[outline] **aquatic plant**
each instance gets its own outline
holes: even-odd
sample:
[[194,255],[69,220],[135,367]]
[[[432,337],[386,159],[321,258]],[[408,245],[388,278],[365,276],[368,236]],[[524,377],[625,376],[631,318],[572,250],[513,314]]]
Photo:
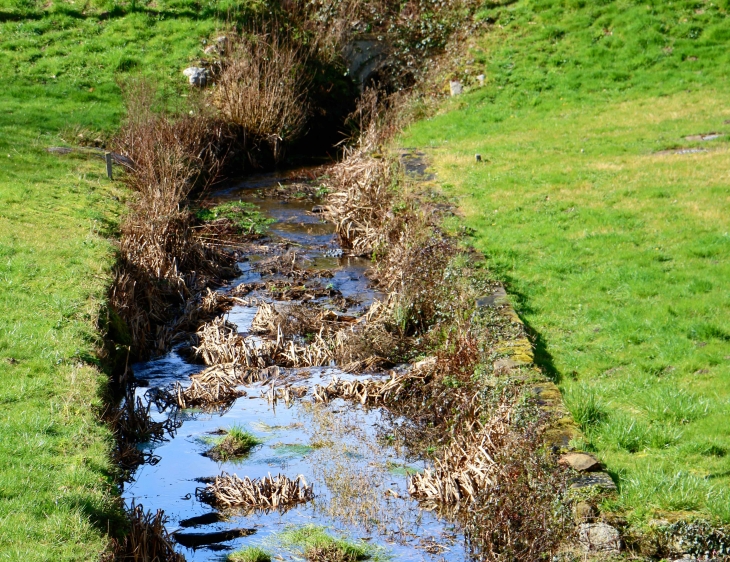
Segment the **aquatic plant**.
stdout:
[[229,202],[209,208],[202,208],[195,212],[195,216],[200,220],[208,222],[223,219],[230,221],[240,233],[249,234],[264,234],[268,225],[276,222],[274,218],[266,217],[255,204],[246,202],[239,201],[237,202]]
[[303,554],[306,559],[312,562],[353,562],[371,557],[372,550],[366,543],[350,541],[330,535],[325,527],[314,525],[307,525],[300,527],[290,527],[277,535],[277,539],[283,547],[297,550]]
[[122,540],[112,539],[109,551],[102,555],[101,562],[147,562],[151,561],[166,562],[185,562],[184,556],[174,550],[172,537],[165,528],[168,519],[162,510],[157,510],[154,514],[150,511],[145,511],[142,505],[132,505],[127,513],[129,524],[129,529]]
[[270,553],[260,547],[254,546],[247,546],[247,547],[232,553],[227,556],[227,562],[271,562],[271,557]]
[[224,437],[218,439],[218,442],[206,453],[208,457],[220,461],[225,461],[241,457],[249,453],[255,447],[263,443],[263,441],[240,426],[235,425],[228,429]]

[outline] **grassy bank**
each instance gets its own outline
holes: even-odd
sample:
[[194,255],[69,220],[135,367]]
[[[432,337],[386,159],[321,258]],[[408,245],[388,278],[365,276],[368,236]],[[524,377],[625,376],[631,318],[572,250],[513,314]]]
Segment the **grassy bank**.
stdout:
[[[545,2],[521,0],[504,7],[492,3],[479,17],[494,24],[469,46],[470,75],[485,73],[486,85],[445,103],[437,115],[412,125],[401,140],[403,145],[426,147],[446,191],[457,198],[466,223],[475,229],[474,246],[487,254],[491,269],[506,282],[517,310],[534,331],[542,367],[557,380],[586,435],[585,448],[596,451],[620,485],[620,495],[607,506],[642,519],[667,512],[698,512],[730,522],[730,331],[727,320],[730,316],[730,204],[728,135],[710,141],[687,138],[701,133],[730,132],[726,41],[730,34],[726,6],[708,2]],[[486,162],[476,164],[474,154],[479,153]]]
[[0,392],[0,560],[93,560],[104,547],[109,518],[118,517],[110,462],[111,436],[97,418],[106,379],[95,365],[95,350],[100,341],[95,321],[105,299],[115,252],[109,239],[116,227],[126,193],[106,179],[101,159],[48,154],[45,147],[67,145],[81,134],[88,140],[102,139],[117,127],[123,109],[117,80],[132,71],[155,76],[164,83],[185,85],[180,72],[200,51],[202,39],[215,33],[223,6],[176,3],[145,11],[103,4],[8,2],[0,2],[0,73],[4,81],[0,94]]

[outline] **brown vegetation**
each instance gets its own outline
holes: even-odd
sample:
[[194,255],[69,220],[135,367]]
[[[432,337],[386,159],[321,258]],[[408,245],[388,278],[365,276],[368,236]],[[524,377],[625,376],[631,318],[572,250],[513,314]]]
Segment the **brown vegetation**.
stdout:
[[260,479],[240,478],[236,475],[229,475],[224,473],[205,487],[196,491],[196,496],[202,501],[220,507],[227,507],[244,506],[254,508],[276,508],[309,501],[314,497],[312,485],[308,485],[302,474],[292,480],[281,474],[275,477],[269,475]]
[[167,518],[160,509],[153,516],[152,512],[145,512],[142,506],[133,505],[128,513],[130,528],[122,540],[112,539],[109,552],[103,554],[101,558],[102,562],[185,562],[185,557],[174,550],[172,537],[166,529]]
[[266,142],[272,150],[274,159],[278,161],[281,157],[283,144],[297,138],[306,123],[308,113],[306,92],[309,81],[304,66],[307,54],[302,45],[275,31],[270,31],[233,38],[227,55],[223,58],[212,100],[226,120],[239,126],[254,143],[261,141]]
[[133,191],[134,199],[121,227],[120,254],[110,294],[110,303],[130,329],[133,356],[143,357],[152,352],[164,352],[173,334],[170,330],[157,330],[181,315],[187,302],[192,300],[216,279],[232,275],[232,258],[218,248],[209,246],[202,242],[191,228],[192,216],[184,207],[186,198],[197,184],[213,177],[224,156],[221,152],[226,143],[226,127],[202,111],[177,116],[154,114],[154,90],[145,82],[134,82],[126,86],[127,118],[114,141],[116,149],[135,164],[124,179]]

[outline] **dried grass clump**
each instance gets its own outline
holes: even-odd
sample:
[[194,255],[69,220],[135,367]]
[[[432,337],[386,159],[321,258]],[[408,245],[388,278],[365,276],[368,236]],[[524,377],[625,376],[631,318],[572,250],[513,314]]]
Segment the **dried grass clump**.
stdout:
[[254,343],[242,337],[238,334],[236,326],[228,322],[221,316],[203,325],[196,334],[198,345],[193,347],[193,351],[196,357],[202,360],[206,365],[216,365],[230,363],[240,364],[252,368],[263,368],[272,363],[272,357],[277,347],[277,343],[265,342],[258,346]]
[[229,364],[225,365],[217,365],[190,377],[192,383],[185,389],[180,383],[176,383],[173,392],[177,405],[181,408],[222,404],[231,402],[241,396],[245,396],[246,392],[237,388],[243,382],[239,365]]
[[185,557],[174,550],[172,537],[166,530],[165,525],[168,520],[163,511],[159,509],[153,516],[152,512],[145,512],[142,506],[133,504],[128,514],[130,528],[122,540],[111,539],[110,551],[101,556],[102,562],[185,562]]
[[500,468],[494,484],[479,491],[468,509],[468,518],[465,530],[469,547],[475,557],[482,560],[529,562],[554,556],[570,533],[573,525],[570,511],[563,499],[566,491],[566,476],[545,453],[539,450],[541,443],[539,425],[522,432],[513,431],[507,435],[505,442],[494,457],[494,461]]
[[159,397],[159,401],[166,405],[172,404],[181,408],[214,406],[232,403],[235,399],[247,395],[245,391],[238,389],[240,385],[261,381],[276,380],[280,373],[279,368],[275,366],[262,369],[256,368],[248,368],[236,363],[228,363],[211,366],[200,373],[190,376],[191,384],[185,389],[179,382],[163,397]]
[[230,475],[224,473],[204,488],[196,490],[196,495],[200,501],[219,507],[230,507],[241,506],[267,509],[307,502],[314,498],[313,487],[308,484],[301,474],[293,480],[281,474],[275,477],[269,475],[260,479],[240,478],[236,474]]
[[331,169],[331,186],[334,191],[328,197],[324,215],[327,220],[334,223],[341,246],[346,249],[353,255],[367,255],[387,244],[390,232],[385,226],[396,219],[391,211],[394,195],[393,186],[397,175],[396,164],[387,158],[373,158],[362,151],[354,151],[344,161]]
[[266,142],[272,150],[275,160],[279,160],[282,155],[283,144],[296,139],[303,130],[308,115],[307,100],[308,77],[305,73],[304,64],[308,56],[301,44],[275,31],[236,38],[232,41],[228,56],[221,61],[221,70],[217,78],[217,86],[212,95],[213,103],[227,120],[240,126],[254,143]]
[[419,499],[449,503],[457,503],[461,501],[474,501],[480,492],[495,487],[501,467],[494,460],[506,443],[511,430],[509,418],[512,410],[509,405],[502,404],[483,427],[477,420],[471,431],[456,436],[438,459],[434,460],[434,468],[411,476],[408,483],[409,494]]

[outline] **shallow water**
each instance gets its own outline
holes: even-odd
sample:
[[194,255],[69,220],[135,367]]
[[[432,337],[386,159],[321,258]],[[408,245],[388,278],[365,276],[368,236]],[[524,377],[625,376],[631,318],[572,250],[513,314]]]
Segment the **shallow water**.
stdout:
[[[277,544],[276,534],[290,525],[316,524],[328,527],[332,533],[369,542],[394,560],[417,561],[466,560],[462,535],[456,526],[423,509],[407,494],[407,474],[424,468],[423,462],[406,458],[392,438],[389,421],[380,409],[367,410],[338,399],[326,405],[316,405],[306,396],[287,407],[282,401],[272,406],[263,395],[270,387],[259,383],[241,387],[248,393],[222,413],[205,413],[189,410],[177,414],[183,423],[174,437],[159,445],[145,447],[160,458],[159,464],[140,466],[122,496],[150,510],[163,509],[170,520],[167,530],[188,533],[203,533],[240,528],[256,531],[247,536],[194,550],[180,547],[190,561],[224,560],[227,552],[248,545],[263,545],[281,560],[302,560]],[[333,275],[326,280],[346,297],[356,298],[347,312],[361,312],[380,295],[368,286],[366,260],[324,257],[325,250],[336,246],[332,228],[310,213],[311,203],[291,203],[259,198],[254,201],[277,222],[271,226],[271,238],[278,243],[295,243],[315,267],[332,269]],[[300,474],[314,486],[315,500],[285,511],[244,513],[240,511],[214,515],[214,509],[196,499],[195,489],[205,486],[198,479],[215,476],[223,472],[254,478],[281,473],[293,479]],[[133,367],[142,386],[136,390],[141,397],[149,388],[163,387],[180,380],[185,385],[190,375],[203,369],[201,365],[189,364],[174,350],[165,356]],[[244,458],[231,462],[217,462],[203,455],[210,446],[211,432],[239,424],[264,442]],[[353,378],[334,367],[282,370],[284,375],[297,380],[296,386],[326,385],[332,376]],[[273,173],[268,181],[260,176],[212,195],[221,199],[254,200],[252,191],[282,180]],[[235,306],[226,316],[247,337],[256,307]],[[241,275],[233,284],[266,280],[252,266],[256,257],[239,264]],[[154,417],[161,418],[169,414],[156,412]]]

